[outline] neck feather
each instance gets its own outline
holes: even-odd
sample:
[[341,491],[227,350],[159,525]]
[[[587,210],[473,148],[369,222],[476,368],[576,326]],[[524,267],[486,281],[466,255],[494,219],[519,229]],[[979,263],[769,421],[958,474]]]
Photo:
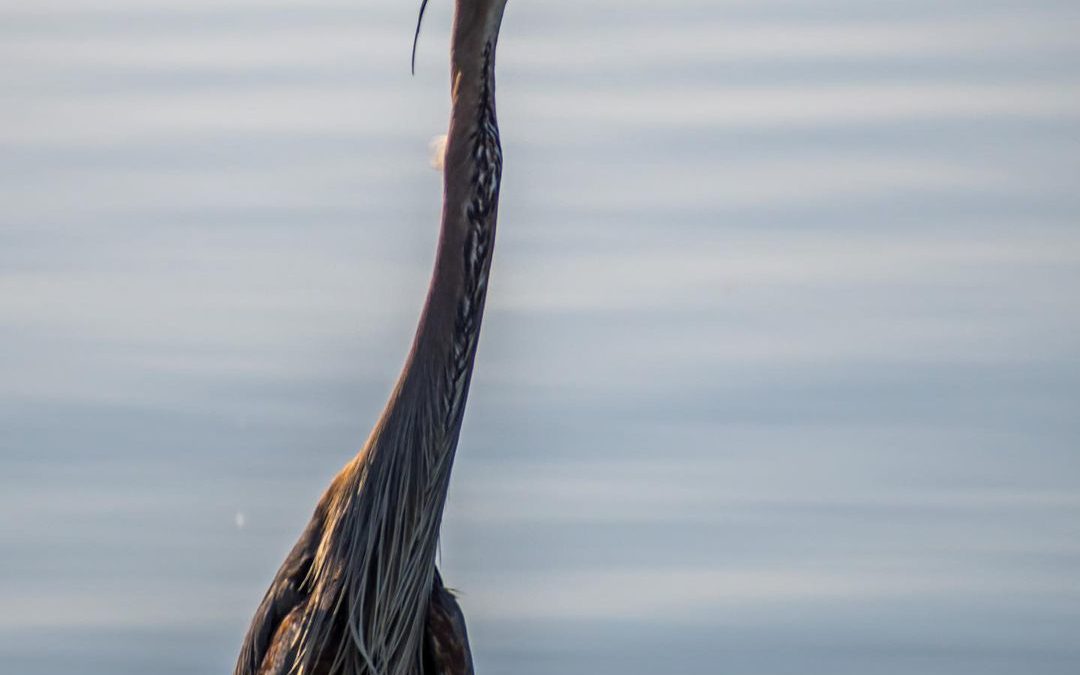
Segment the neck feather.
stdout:
[[390,424],[400,416],[415,417],[419,408],[433,438],[442,438],[441,448],[453,453],[465,406],[485,304],[495,235],[502,157],[495,110],[494,81],[495,37],[483,40],[459,34],[460,44],[455,48],[452,63],[452,109],[444,166],[444,204],[433,276],[412,349],[383,419]]
[[[422,649],[423,621],[434,576],[438,532],[472,372],[485,301],[495,233],[502,159],[495,113],[494,84],[495,43],[502,7],[482,18],[459,2],[455,21],[452,60],[452,109],[444,169],[444,204],[433,276],[410,355],[386,408],[363,450],[337,479],[325,498],[328,525],[311,574],[318,595],[339,607],[330,616],[340,616],[346,607],[351,647],[343,646],[335,661],[348,672],[374,672],[383,675],[408,675],[415,672]],[[330,632],[334,623],[317,615],[310,617],[309,633]]]

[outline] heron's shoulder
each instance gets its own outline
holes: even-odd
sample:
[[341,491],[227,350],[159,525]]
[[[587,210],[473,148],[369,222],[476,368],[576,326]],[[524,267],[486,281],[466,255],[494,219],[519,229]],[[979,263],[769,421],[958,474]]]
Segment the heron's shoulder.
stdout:
[[234,675],[252,675],[268,672],[265,668],[267,661],[281,659],[295,641],[291,631],[306,604],[311,591],[309,580],[311,571],[325,524],[327,496],[323,496],[307,526],[278,570],[253,618],[246,636]]

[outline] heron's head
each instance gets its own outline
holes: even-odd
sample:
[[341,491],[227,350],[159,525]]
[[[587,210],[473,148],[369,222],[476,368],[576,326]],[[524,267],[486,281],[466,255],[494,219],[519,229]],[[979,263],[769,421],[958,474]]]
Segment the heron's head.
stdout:
[[[497,37],[507,0],[454,0],[455,6],[455,28],[456,38],[460,38],[464,34],[480,34],[485,40]],[[417,46],[424,13],[429,0],[421,0],[421,4],[415,31],[412,52],[411,67],[414,74]]]

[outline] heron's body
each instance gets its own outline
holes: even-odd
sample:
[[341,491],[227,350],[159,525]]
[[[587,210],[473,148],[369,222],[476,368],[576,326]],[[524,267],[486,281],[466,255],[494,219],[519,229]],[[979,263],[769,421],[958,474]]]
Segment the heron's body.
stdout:
[[452,108],[444,168],[444,202],[435,271],[410,355],[386,408],[360,453],[336,476],[318,504],[311,521],[278,572],[255,615],[238,659],[235,675],[462,675],[473,672],[464,619],[455,599],[444,588],[435,567],[438,533],[468,390],[484,306],[494,238],[502,163],[494,99],[494,56],[505,0],[457,0],[452,42]]

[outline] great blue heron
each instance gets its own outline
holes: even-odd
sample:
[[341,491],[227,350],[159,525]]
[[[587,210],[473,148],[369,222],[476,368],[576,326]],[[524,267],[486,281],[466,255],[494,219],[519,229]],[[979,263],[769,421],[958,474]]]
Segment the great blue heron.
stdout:
[[[496,223],[502,160],[495,110],[495,49],[506,0],[455,0],[451,56],[451,113],[444,162],[444,199],[437,255],[432,280],[410,354],[383,413],[360,452],[338,474],[317,504],[313,517],[277,573],[251,623],[235,668],[235,675],[461,675],[474,672],[463,615],[454,597],[444,587],[435,564],[439,529],[467,396],[485,301]],[[427,2],[423,0],[417,30]]]

